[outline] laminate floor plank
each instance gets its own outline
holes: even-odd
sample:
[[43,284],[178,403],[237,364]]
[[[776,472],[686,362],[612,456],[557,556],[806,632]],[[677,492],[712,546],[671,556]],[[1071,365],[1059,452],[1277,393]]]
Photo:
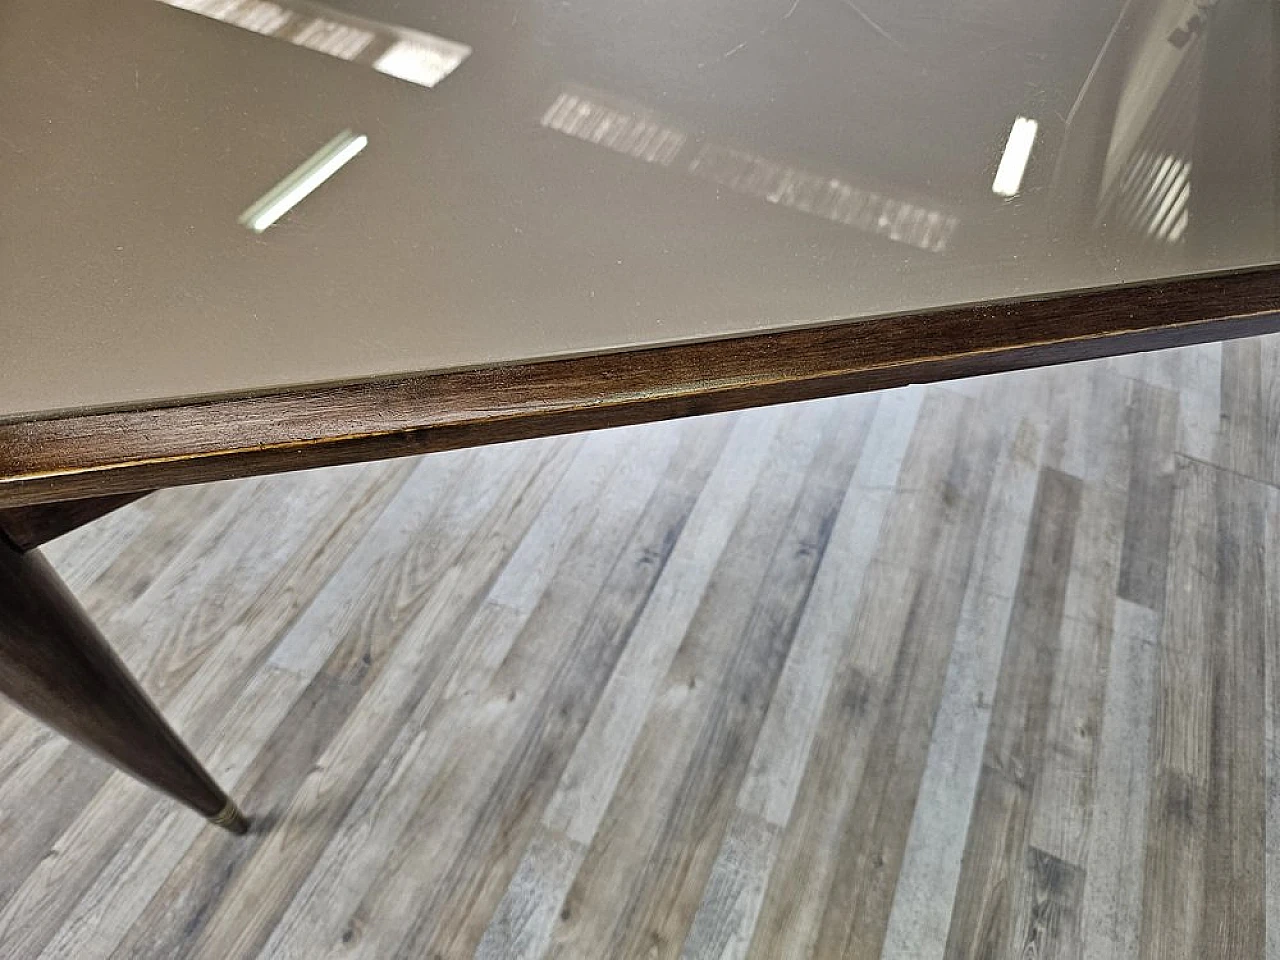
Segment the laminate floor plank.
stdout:
[[1280,427],[1280,347],[1271,337],[1228,342],[1222,345],[1221,420],[1216,447],[1210,461],[1231,471],[1272,484],[1280,483],[1280,450],[1274,440]]
[[[310,475],[279,491],[284,496],[259,498],[244,520],[252,525],[253,538],[231,550],[226,546],[237,519],[219,516],[183,553],[193,559],[186,565],[171,564],[146,592],[150,602],[134,604],[134,617],[108,624],[132,627],[155,638],[156,651],[142,663],[131,663],[150,694],[167,710],[171,722],[197,747],[222,720],[247,679],[260,666],[276,636],[294,618],[309,592],[317,591],[342,553],[333,531],[357,531],[367,503],[376,513],[384,480],[404,476],[404,469],[390,471],[366,468],[356,474],[370,482],[365,489],[353,475]],[[0,911],[2,938],[31,945],[33,953],[56,929],[63,916],[55,909],[30,909],[31,902],[43,903],[57,890],[87,890],[97,873],[128,837],[155,797],[150,793],[101,791],[110,768],[100,764],[84,768],[85,776],[55,778],[75,755],[70,751],[32,788],[69,790],[77,779],[93,797],[72,824],[47,818],[68,837],[92,838],[74,843],[80,854],[72,859],[43,857]],[[159,616],[175,599],[192,603],[193,613],[172,623]],[[319,517],[307,508],[317,503],[329,508]],[[196,622],[211,628],[207,637],[194,632]],[[252,623],[253,629],[241,637],[238,627]],[[17,862],[20,856],[10,849],[6,861]],[[202,548],[195,563],[194,545]],[[266,525],[273,534],[259,532]]]
[[590,838],[594,836],[644,722],[654,688],[666,671],[696,612],[711,578],[765,468],[778,461],[794,418],[782,418],[779,407],[747,412],[734,424],[725,449],[698,498],[644,608],[542,816],[538,834],[530,844],[478,948],[478,956],[539,956],[545,949]]
[[1083,863],[1085,874],[1081,920],[1081,956],[1090,960],[1129,960],[1137,956],[1142,913],[1143,865],[1146,840],[1146,805],[1142,797],[1150,772],[1150,744],[1160,616],[1155,612],[1117,599],[1111,629],[1111,645],[1100,729],[1091,822]]
[[48,544],[48,554],[182,733],[255,818],[255,833],[234,839],[130,781],[7,706],[0,713],[0,959],[267,958],[599,959],[1140,960],[1280,958],[1280,336],[395,461],[162,491]]
[[941,960],[961,868],[966,829],[970,819],[995,690],[995,681],[1012,608],[1045,439],[1045,429],[1031,420],[1019,420],[996,469],[951,650],[948,666],[881,953],[886,960]]
[[[1108,369],[1123,376],[1178,394],[1180,411],[1176,447],[1178,452],[1197,459],[1213,461],[1218,449],[1224,395],[1223,370],[1225,343],[1216,343],[1110,358],[1100,362]],[[1276,345],[1267,339],[1263,343],[1275,351]]]
[[[541,650],[534,642],[518,646],[552,660],[554,675],[531,715],[524,720],[495,779],[490,781],[460,850],[439,883],[436,911],[420,910],[415,923],[398,948],[402,955],[468,955],[474,952],[509,883],[604,688],[640,614],[647,605],[685,523],[723,447],[725,421],[711,421],[686,428],[665,477],[654,490],[596,594],[590,598],[587,616],[575,608],[569,616],[578,628],[566,626],[565,633],[573,635],[573,648],[566,654]],[[501,690],[532,671],[519,658],[510,659],[495,680]],[[525,629],[536,636],[547,632],[544,619],[532,619]],[[857,449],[858,418],[851,434],[842,434],[840,440]]]
[[1266,595],[1278,585],[1268,581],[1264,546],[1274,489],[1196,460],[1181,460],[1178,467],[1169,580],[1161,648],[1147,833],[1142,944],[1142,957],[1262,956],[1265,938],[1265,695]]
[[[242,484],[216,484],[180,489],[187,497],[168,496],[179,491],[163,491],[155,499],[171,506],[150,516],[143,508],[146,499],[51,543],[45,552],[76,593],[78,598],[103,629],[110,632],[120,653],[137,637],[130,631],[115,632],[114,626],[154,579],[166,568],[191,566],[193,555],[180,553],[201,527],[211,523],[229,499],[251,497],[258,484],[252,481]],[[30,808],[30,796],[49,796],[48,789],[35,787],[49,768],[70,749],[63,739],[5,702],[0,703],[0,849],[4,849],[11,812]],[[75,785],[61,791],[70,804],[82,806],[92,795],[95,783],[101,783],[101,773],[95,764],[73,756],[63,763],[82,772]],[[0,889],[0,904],[24,874],[20,867],[8,872],[6,886]],[[121,538],[113,533],[118,521],[135,523],[133,534]],[[43,829],[52,831],[61,818],[50,815]],[[89,557],[80,558],[75,545],[85,542]],[[54,774],[53,782],[61,784],[69,779],[65,773]],[[100,537],[95,529],[103,524],[110,528]],[[101,554],[111,554],[104,566]]]
[[936,542],[947,480],[966,413],[972,408],[972,401],[957,402],[944,391],[932,391],[924,401],[903,462],[873,560],[868,567],[857,615],[846,629],[831,671],[832,676],[802,777],[780,840],[750,944],[750,953],[760,956],[808,956],[815,949],[839,867],[834,856],[814,856],[815,851],[835,849],[850,815],[871,750],[891,678],[911,622],[911,612]]
[[[756,737],[856,459],[864,421],[834,416],[831,410],[810,409],[817,422],[809,430],[797,431],[787,483],[772,483],[768,502],[754,503],[728,548],[736,558],[713,580],[659,690],[610,805],[567,897],[547,955],[572,957],[585,949],[598,949],[608,956],[677,956],[728,820],[719,813],[732,807]],[[616,854],[619,849],[645,851],[644,868],[638,873]]]
[[[1265,598],[1264,631],[1265,640],[1264,667],[1265,680],[1264,727],[1266,753],[1265,888],[1265,904],[1266,954],[1267,960],[1280,957],[1280,595],[1269,589]],[[1262,544],[1267,581],[1271,585],[1280,581],[1280,509],[1273,498],[1267,515],[1265,539]]]
[[708,883],[709,895],[702,901],[683,949],[684,956],[741,957],[749,946],[774,860],[781,829],[788,821],[830,688],[833,667],[843,638],[847,637],[862,602],[862,585],[889,506],[923,397],[922,389],[888,394],[881,401],[841,507],[742,785],[734,813]]
[[[490,600],[490,604],[512,612],[502,639],[483,656],[462,683],[455,683],[421,724],[430,731],[428,743],[407,775],[422,786],[415,806],[404,808],[389,826],[397,831],[382,862],[370,864],[372,870],[348,907],[336,916],[345,924],[313,942],[320,953],[338,947],[349,956],[389,956],[427,915],[440,915],[432,906],[455,893],[443,880],[450,866],[457,863],[469,839],[480,844],[502,814],[488,805],[493,779],[501,772],[501,759],[531,723],[582,637],[573,625],[597,598],[619,554],[628,547],[628,534],[642,517],[679,439],[668,432],[656,446],[632,444],[591,510],[584,513],[575,535],[566,540],[561,562],[539,571],[538,601],[532,610],[521,610]],[[483,717],[465,725],[457,722],[459,712],[484,703]],[[332,910],[333,904],[312,899],[311,907]],[[479,837],[475,836],[476,821],[486,813]],[[520,643],[529,636],[542,637],[542,643]],[[496,638],[472,637],[488,645]],[[499,800],[509,795],[494,789]]]
[[[508,552],[508,539],[530,525],[573,461],[585,467],[609,453],[613,444],[599,445],[588,454],[576,443],[536,452],[528,446],[489,451],[462,460],[461,472],[450,479],[425,475],[405,488],[272,653],[269,663],[296,676],[303,687],[319,674],[361,688],[355,707],[293,793],[274,811],[275,826],[213,904],[194,902],[174,915],[179,900],[162,888],[116,952],[120,956],[210,951],[223,956],[256,951],[327,841],[329,833],[310,829],[314,823],[340,820],[361,777],[346,777],[347,772],[368,770],[380,758],[378,737],[388,741],[435,666],[447,677],[452,643],[431,644],[435,629],[466,625],[496,575],[484,542],[496,538]],[[169,890],[180,890],[218,866],[200,858],[187,858],[167,881]],[[188,931],[183,944],[155,940],[158,933],[176,928]],[[152,923],[151,917],[166,917],[168,922]]]
[[1121,598],[1154,609],[1161,609],[1164,601],[1166,564],[1168,555],[1169,519],[1172,509],[1174,462],[1179,409],[1177,394],[1139,382],[1133,384],[1126,426],[1130,445],[1142,455],[1129,460],[1130,475],[1119,572],[1119,584],[1115,592]]
[[[1071,867],[1082,868],[1094,809],[1097,739],[1102,716],[1112,636],[1112,608],[1125,580],[1126,560],[1149,558],[1142,569],[1159,582],[1162,602],[1165,552],[1168,538],[1170,503],[1166,500],[1163,511],[1143,512],[1132,500],[1141,493],[1132,479],[1135,475],[1168,469],[1171,495],[1176,396],[1139,382],[1130,384],[1101,369],[1089,402],[1090,455],[1081,466],[1080,506],[1063,601],[1060,653],[1051,688],[1044,760],[1031,799],[1029,846]],[[1127,408],[1129,430],[1096,430],[1097,425],[1106,423],[1105,409]],[[1135,430],[1132,424],[1153,420],[1164,425],[1164,432]],[[1134,514],[1142,516],[1142,524],[1135,524]],[[1024,914],[1018,923],[1030,922]]]
[[1274,489],[1218,470],[1215,508],[1220,516],[1215,591],[1218,608],[1214,633],[1200,639],[1209,646],[1212,687],[1210,758],[1207,782],[1207,837],[1203,915],[1200,928],[1199,957],[1210,959],[1261,955],[1265,945],[1265,674],[1265,614],[1257,606],[1280,587],[1280,581],[1268,580],[1264,552],[1257,540],[1274,510]]
[[973,815],[970,824],[945,955],[950,960],[980,956],[1017,956],[1027,944],[1014,938],[1021,930],[1022,887],[1032,879],[1027,874],[1032,796],[1043,767],[1052,688],[1063,636],[1062,617],[1066,591],[1064,572],[1069,569],[1080,502],[1080,480],[1046,467],[1040,473],[1022,567],[997,680]]
[[973,563],[975,544],[1002,437],[991,425],[979,420],[964,424],[941,491],[940,521],[930,556],[911,601],[905,631],[885,683],[885,693],[856,796],[844,822],[834,855],[836,870],[816,942],[817,956],[857,957],[881,952],[900,868],[946,676],[952,641],[957,631]]

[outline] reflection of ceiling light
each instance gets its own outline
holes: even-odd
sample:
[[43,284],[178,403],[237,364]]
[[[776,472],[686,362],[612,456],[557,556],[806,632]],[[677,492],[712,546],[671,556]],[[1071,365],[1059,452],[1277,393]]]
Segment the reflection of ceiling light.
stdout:
[[1153,161],[1144,164],[1147,169],[1146,180],[1141,183],[1141,200],[1134,212],[1134,217],[1140,224],[1144,223],[1147,235],[1169,243],[1175,243],[1180,240],[1188,225],[1188,202],[1190,191],[1191,161],[1177,156],[1167,155],[1157,164]]
[[266,230],[364,149],[368,142],[367,136],[355,134],[348,130],[338,135],[265,194],[241,215],[238,221],[258,234]]
[[418,34],[415,39],[402,39],[397,41],[372,64],[379,72],[427,87],[433,87],[461,64],[472,51],[467,45],[424,34]]
[[[472,52],[468,45],[419,31],[380,22],[332,9],[312,0],[162,0],[167,4],[344,60],[369,64],[378,71],[422,86],[433,87],[456,69]],[[375,60],[369,52],[384,50]]]
[[1018,117],[1011,128],[1005,148],[992,185],[993,192],[1003,197],[1013,197],[1019,193],[1026,168],[1034,143],[1038,127],[1036,121],[1022,117]]

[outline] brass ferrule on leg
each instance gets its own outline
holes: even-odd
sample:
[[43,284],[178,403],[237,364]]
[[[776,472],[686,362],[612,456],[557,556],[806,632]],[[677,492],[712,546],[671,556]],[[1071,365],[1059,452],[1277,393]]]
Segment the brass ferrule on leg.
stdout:
[[244,835],[248,829],[248,821],[233,801],[228,799],[227,803],[219,813],[209,818],[209,822],[223,828],[236,835]]

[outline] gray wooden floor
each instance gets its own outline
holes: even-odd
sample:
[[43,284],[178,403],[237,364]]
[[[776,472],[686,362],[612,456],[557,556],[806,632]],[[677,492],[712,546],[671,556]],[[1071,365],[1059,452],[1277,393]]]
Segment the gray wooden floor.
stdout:
[[260,825],[246,840],[209,828],[6,708],[0,714],[0,952],[10,958],[805,957],[901,960],[1280,958],[1280,340],[1257,340],[933,387],[162,493],[55,544],[48,552],[177,726]]

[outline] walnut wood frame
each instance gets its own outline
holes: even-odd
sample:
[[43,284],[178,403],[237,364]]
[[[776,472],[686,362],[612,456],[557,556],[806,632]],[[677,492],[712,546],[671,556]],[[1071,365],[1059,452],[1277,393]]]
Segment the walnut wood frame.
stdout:
[[26,711],[79,744],[99,754],[143,782],[172,796],[219,826],[241,835],[248,830],[248,821],[173,730],[48,563],[37,550],[22,550],[0,535],[0,692]]
[[21,551],[30,550],[146,496],[149,490],[131,493],[6,509],[0,509],[0,536]]
[[1280,264],[1264,267],[950,308],[634,351],[286,390],[268,394],[176,402],[143,409],[61,415],[0,423],[0,508],[127,494],[167,486],[413,454],[1002,371],[1280,331]]

